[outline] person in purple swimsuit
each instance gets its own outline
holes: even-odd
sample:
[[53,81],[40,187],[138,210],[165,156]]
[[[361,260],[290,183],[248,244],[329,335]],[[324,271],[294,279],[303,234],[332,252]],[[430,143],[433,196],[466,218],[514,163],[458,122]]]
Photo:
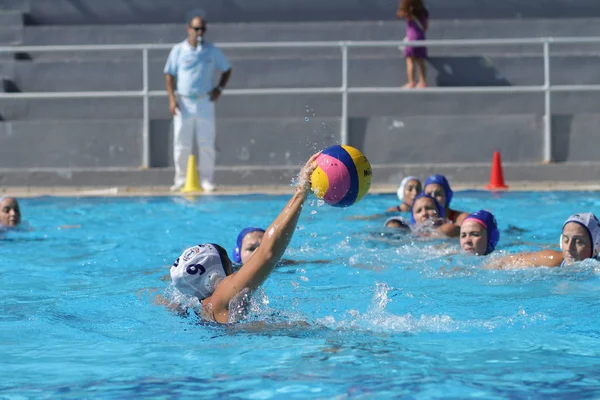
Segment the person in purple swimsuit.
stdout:
[[[424,5],[422,0],[401,0],[397,13],[397,18],[406,20],[406,35],[405,40],[414,41],[426,39],[425,34],[428,28],[428,20],[429,14]],[[403,48],[406,61],[408,83],[403,87],[408,88],[418,87],[422,88],[426,87],[426,79],[425,60],[427,57],[427,47],[413,47],[407,46]],[[414,69],[415,63],[417,67],[418,82],[415,85],[414,76]]]

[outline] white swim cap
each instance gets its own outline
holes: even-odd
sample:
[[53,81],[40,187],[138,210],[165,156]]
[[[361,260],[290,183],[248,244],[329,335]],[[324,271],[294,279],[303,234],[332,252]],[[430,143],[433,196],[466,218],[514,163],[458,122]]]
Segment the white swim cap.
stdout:
[[[222,260],[218,245],[210,244],[202,244],[186,249],[182,254],[175,262],[170,270],[171,279],[175,287],[184,294],[194,296],[202,300],[212,295],[218,283],[228,275],[224,265],[228,260]],[[223,248],[222,252],[225,252],[225,258],[227,254]]]
[[[592,258],[597,258],[600,252],[600,223],[594,214],[590,213],[580,213],[569,216],[563,225],[563,229],[566,224],[573,222],[577,223],[583,226],[587,231],[589,233],[592,245]],[[560,242],[561,248],[563,243],[561,233],[561,238]]]
[[404,191],[405,187],[410,181],[415,180],[420,182],[418,178],[414,176],[408,176],[403,178],[398,188],[397,193],[398,198],[400,202],[404,202]]

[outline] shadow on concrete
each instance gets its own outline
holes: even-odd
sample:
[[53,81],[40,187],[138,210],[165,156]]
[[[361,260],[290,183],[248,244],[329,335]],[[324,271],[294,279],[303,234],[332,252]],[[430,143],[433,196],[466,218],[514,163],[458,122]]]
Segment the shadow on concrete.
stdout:
[[173,151],[172,142],[172,119],[155,119],[150,121],[150,147],[151,151],[150,158],[150,167],[161,168],[169,167],[173,166],[173,159],[172,155]]
[[485,57],[478,56],[457,58],[447,57],[431,57],[427,60],[430,67],[437,71],[436,82],[436,86],[456,87],[457,86],[511,86],[511,82],[502,76],[499,71],[488,62]]
[[573,119],[573,114],[569,114],[565,115],[552,115],[552,159],[556,162],[564,162],[569,161],[570,145],[570,141]]
[[363,149],[365,144],[367,133],[367,127],[369,119],[368,117],[350,117],[348,121],[348,144],[359,149]]

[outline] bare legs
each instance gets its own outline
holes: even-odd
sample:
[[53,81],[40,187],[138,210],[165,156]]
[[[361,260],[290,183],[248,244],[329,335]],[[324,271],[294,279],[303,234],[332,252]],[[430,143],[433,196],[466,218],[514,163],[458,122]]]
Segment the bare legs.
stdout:
[[[415,87],[422,88],[426,87],[426,72],[425,61],[423,58],[411,57],[406,57],[407,83],[402,87],[407,88],[413,88]],[[415,62],[417,66],[417,73],[418,81],[416,85],[415,83],[414,78]]]
[[426,73],[425,60],[422,58],[415,58],[417,65],[418,80],[417,87],[422,88],[426,87]]

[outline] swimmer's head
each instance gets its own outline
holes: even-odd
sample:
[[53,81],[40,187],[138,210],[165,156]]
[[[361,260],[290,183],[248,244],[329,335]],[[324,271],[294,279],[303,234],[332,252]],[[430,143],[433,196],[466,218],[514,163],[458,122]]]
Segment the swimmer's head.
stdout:
[[254,252],[260,245],[265,232],[264,229],[256,227],[246,227],[238,235],[235,246],[232,252],[232,257],[234,262],[243,264],[247,262]]
[[460,228],[460,244],[463,251],[477,255],[486,255],[493,252],[500,238],[500,234],[495,217],[489,211],[481,210],[470,214],[463,221]]
[[423,186],[423,191],[433,197],[435,197],[438,202],[446,208],[450,206],[451,201],[453,197],[453,192],[445,176],[436,174],[431,176],[427,178]]
[[588,258],[598,258],[600,250],[600,223],[594,214],[590,213],[578,213],[570,216],[563,225],[560,241],[560,245],[565,265],[569,265],[577,261],[581,261]]
[[21,214],[18,202],[15,197],[4,196],[6,197],[0,197],[0,226],[10,228],[15,227],[19,225],[21,221]]
[[444,218],[444,209],[438,202],[435,198],[431,196],[424,193],[420,193],[414,200],[411,210],[411,224],[419,224],[423,223],[427,220],[437,218]]
[[389,218],[384,222],[384,227],[389,228],[408,228],[409,224],[403,217],[399,216],[393,216]]
[[413,176],[408,176],[403,178],[401,182],[397,191],[397,195],[400,202],[411,206],[414,199],[422,190],[422,186],[420,181],[417,177]]
[[175,287],[184,294],[196,297],[202,300],[212,295],[218,285],[224,278],[232,273],[232,266],[225,249],[218,245],[214,244],[201,244],[186,249],[182,254],[174,263],[170,270],[171,279]]

